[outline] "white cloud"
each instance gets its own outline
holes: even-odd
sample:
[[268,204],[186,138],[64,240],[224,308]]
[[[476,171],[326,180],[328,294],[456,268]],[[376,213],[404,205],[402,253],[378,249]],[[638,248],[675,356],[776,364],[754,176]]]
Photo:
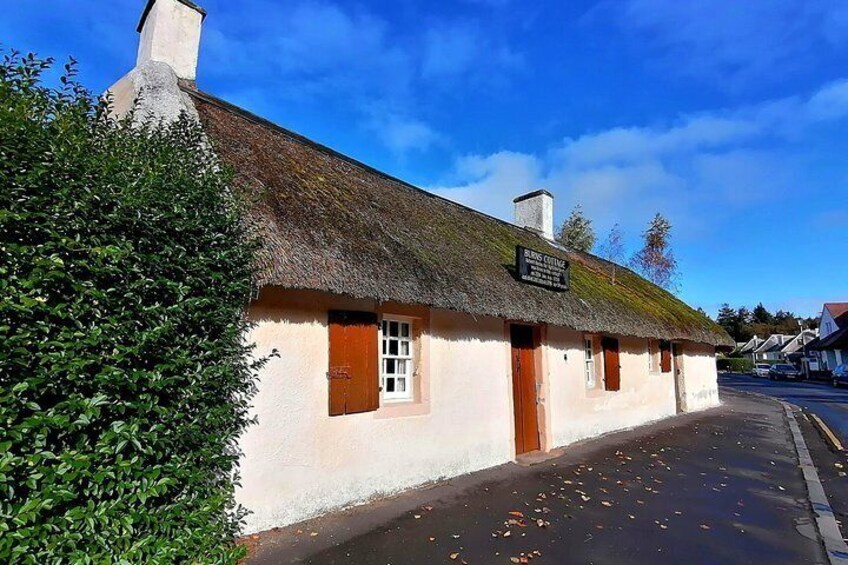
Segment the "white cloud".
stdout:
[[848,117],[848,80],[828,84],[807,98],[793,97],[742,108],[681,117],[675,124],[667,126],[617,128],[565,139],[540,155],[502,151],[488,156],[466,156],[458,160],[450,180],[433,191],[509,221],[512,215],[512,198],[528,190],[545,187],[556,195],[558,220],[562,220],[572,206],[580,203],[599,228],[605,229],[618,222],[632,234],[638,233],[649,217],[658,210],[668,215],[681,235],[694,238],[708,232],[717,221],[751,205],[775,204],[796,194],[801,166],[787,146],[804,140],[820,122],[831,122]]
[[535,156],[514,152],[504,151],[487,156],[467,156],[459,159],[456,164],[454,175],[458,183],[453,186],[434,187],[430,189],[445,197],[467,205],[478,210],[483,210],[501,217],[507,217],[504,212],[511,204],[512,198],[536,186],[541,175],[541,160]]
[[443,140],[443,136],[424,122],[403,115],[391,113],[374,114],[367,124],[387,147],[401,157],[412,151],[425,151]]

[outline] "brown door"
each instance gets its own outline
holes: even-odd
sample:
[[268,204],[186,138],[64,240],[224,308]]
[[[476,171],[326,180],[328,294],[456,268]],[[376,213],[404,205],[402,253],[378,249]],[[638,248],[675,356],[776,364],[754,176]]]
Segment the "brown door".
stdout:
[[329,412],[330,416],[372,411],[379,407],[379,366],[377,317],[375,313],[351,311],[329,311]]
[[671,342],[667,341],[660,341],[661,361],[661,372],[668,373],[672,371],[672,346]]
[[611,391],[616,391],[620,390],[620,370],[619,347],[618,339],[607,337],[602,338],[602,344],[604,364],[605,389]]
[[540,444],[537,413],[537,398],[535,364],[535,351],[537,344],[536,333],[534,327],[522,325],[510,325],[512,356],[512,365],[515,429],[516,453],[520,454],[540,449]]

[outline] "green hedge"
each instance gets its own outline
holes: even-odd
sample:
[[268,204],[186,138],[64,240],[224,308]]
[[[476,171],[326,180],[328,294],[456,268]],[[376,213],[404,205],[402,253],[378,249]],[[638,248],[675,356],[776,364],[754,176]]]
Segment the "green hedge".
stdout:
[[241,555],[233,540],[243,514],[233,501],[238,456],[236,439],[249,423],[248,404],[261,361],[252,361],[243,337],[249,325],[242,313],[250,295],[254,246],[245,233],[226,175],[204,145],[199,128],[185,118],[168,128],[150,124],[137,128],[107,118],[107,107],[75,83],[71,64],[57,89],[45,87],[41,77],[51,63],[10,53],[0,67],[0,329],[0,563],[229,563]]
[[750,373],[753,369],[753,364],[751,360],[746,358],[718,358],[716,361],[718,371],[726,371],[738,373]]

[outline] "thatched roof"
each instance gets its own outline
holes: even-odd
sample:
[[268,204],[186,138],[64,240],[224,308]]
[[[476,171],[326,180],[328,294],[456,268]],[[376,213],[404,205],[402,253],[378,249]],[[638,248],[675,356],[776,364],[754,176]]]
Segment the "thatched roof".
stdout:
[[[618,266],[614,285],[611,276],[613,265],[589,254],[570,252],[557,247],[531,232],[457,204],[407,184],[233,106],[185,86],[194,99],[204,129],[220,157],[235,170],[237,181],[258,196],[251,214],[263,237],[264,257],[260,283],[294,289],[315,290],[362,298],[416,304],[531,323],[543,322],[585,331],[665,339],[680,339],[725,346],[734,345],[728,335],[713,322],[662,289]],[[571,261],[571,291],[557,292],[518,282],[512,272],[517,244]]]

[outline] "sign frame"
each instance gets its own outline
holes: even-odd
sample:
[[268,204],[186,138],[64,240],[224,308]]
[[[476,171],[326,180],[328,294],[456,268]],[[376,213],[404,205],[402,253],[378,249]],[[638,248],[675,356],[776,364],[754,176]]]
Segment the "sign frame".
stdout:
[[570,290],[570,261],[516,244],[515,257],[515,265],[517,278],[521,282],[548,289],[557,292],[565,292]]

